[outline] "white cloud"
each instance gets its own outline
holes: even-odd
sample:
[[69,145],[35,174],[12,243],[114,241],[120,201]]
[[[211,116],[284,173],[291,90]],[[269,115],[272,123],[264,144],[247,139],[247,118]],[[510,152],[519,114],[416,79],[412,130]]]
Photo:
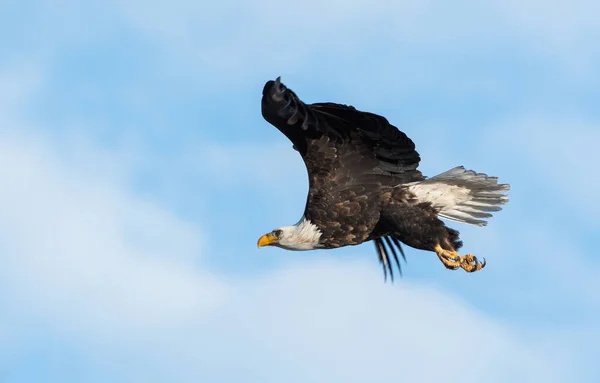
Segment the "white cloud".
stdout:
[[[560,204],[567,206],[581,216],[588,218],[591,223],[597,222],[596,218],[600,213],[600,204],[597,200],[597,190],[600,184],[595,174],[597,165],[600,161],[600,154],[596,148],[596,143],[600,141],[600,128],[597,123],[585,121],[582,117],[555,117],[531,116],[505,121],[488,129],[487,142],[492,151],[497,153],[501,149],[502,160],[515,166],[515,175],[528,178],[532,184],[540,180],[545,183],[545,190],[531,190],[530,192],[546,195],[557,193],[561,197]],[[555,210],[551,199],[544,210],[548,213]],[[530,185],[522,184],[523,192],[530,189]]]
[[199,170],[208,173],[219,180],[220,185],[215,185],[217,187],[247,184],[251,185],[264,184],[271,185],[275,184],[284,185],[287,189],[302,183],[307,184],[308,177],[300,154],[292,149],[292,145],[285,137],[286,144],[273,144],[269,145],[257,144],[253,146],[249,144],[225,145],[217,143],[201,145],[193,148],[193,153],[187,153],[187,159],[181,159],[185,162],[198,164]]
[[[551,367],[545,353],[519,339],[505,326],[489,319],[450,294],[420,285],[403,285],[395,289],[380,283],[378,270],[366,273],[363,262],[354,265],[333,263],[308,268],[299,265],[262,282],[250,290],[252,306],[241,307],[248,311],[251,325],[259,324],[262,347],[268,350],[276,357],[278,350],[286,350],[290,354],[279,355],[278,362],[290,369],[303,365],[313,367],[291,381],[359,381],[388,379],[392,376],[401,376],[406,380],[431,381],[504,381],[513,378],[523,381],[538,379],[559,381],[562,371]],[[468,373],[457,371],[462,363],[469,365]],[[522,365],[521,360],[529,360],[527,365]],[[546,367],[554,371],[542,372]]]
[[[400,3],[382,2],[372,7],[370,2],[362,0],[347,2],[334,1],[325,3],[312,0],[300,3],[291,3],[283,6],[275,1],[268,1],[248,3],[237,1],[227,1],[219,3],[198,3],[184,0],[150,6],[138,1],[120,2],[115,5],[133,25],[157,41],[164,43],[169,51],[178,59],[185,58],[184,62],[193,66],[200,65],[211,70],[228,73],[229,77],[236,77],[248,70],[258,69],[247,65],[266,52],[270,53],[268,60],[272,66],[289,67],[295,63],[299,66],[313,55],[316,49],[326,47],[351,51],[355,46],[355,39],[360,37],[360,31],[354,27],[359,23],[372,26],[380,16],[391,11],[406,21],[423,7],[422,1],[404,1]],[[215,38],[215,31],[219,31],[219,38]]]
[[26,101],[29,101],[32,96],[41,87],[43,77],[40,68],[27,61],[21,61],[11,62],[8,64],[4,63],[4,66],[0,66],[0,82],[3,86],[0,90],[0,129],[4,126],[8,125],[7,116],[14,114],[18,111],[21,111]]
[[[325,263],[311,260],[312,267],[292,263],[281,271],[247,280],[226,281],[211,274],[198,258],[202,247],[198,242],[199,230],[149,201],[142,201],[127,188],[128,165],[117,155],[111,159],[92,146],[81,151],[80,143],[63,143],[58,147],[46,138],[33,139],[15,131],[0,135],[0,169],[5,187],[0,190],[1,272],[2,288],[0,296],[7,325],[25,356],[32,340],[26,338],[33,322],[49,336],[68,339],[64,346],[90,358],[90,363],[112,366],[115,358],[125,357],[131,363],[127,374],[176,377],[182,381],[246,376],[246,381],[360,381],[401,376],[409,380],[430,381],[563,381],[571,367],[554,363],[553,354],[520,337],[514,329],[469,307],[454,295],[421,285],[403,284],[394,287],[383,284],[378,270],[364,264],[344,261]],[[95,162],[110,162],[93,171]]]
[[508,19],[512,21],[513,25],[521,29],[531,38],[543,38],[545,44],[571,45],[584,43],[591,44],[600,32],[600,28],[594,15],[600,11],[600,7],[597,2],[588,0],[579,0],[567,3],[555,0],[547,1],[531,1],[525,2],[513,0],[498,3],[496,9]]
[[[77,167],[78,158],[69,158],[74,164],[63,161],[67,157],[41,142],[24,137],[20,134],[2,134],[0,146],[0,171],[5,185],[0,191],[0,224],[2,240],[2,278],[10,294],[21,298],[25,315],[45,317],[55,325],[83,331],[135,331],[185,319],[192,313],[210,307],[225,290],[215,279],[196,270],[200,248],[197,229],[149,203],[123,193],[114,178],[102,174],[103,163],[82,171]],[[87,163],[95,156],[93,148],[89,148],[81,162]],[[127,167],[119,159],[113,158],[113,170]]]
[[[284,7],[274,1],[247,3],[235,1],[216,3],[198,3],[185,0],[177,0],[168,3],[148,5],[139,1],[119,2],[114,7],[130,24],[163,46],[172,60],[189,68],[221,74],[219,81],[244,81],[249,72],[294,74],[316,60],[323,62],[316,77],[331,76],[344,71],[346,60],[364,60],[365,47],[381,45],[381,60],[375,59],[377,65],[386,65],[386,73],[411,71],[407,79],[432,77],[431,68],[421,70],[422,60],[415,65],[405,56],[408,46],[415,57],[424,52],[482,52],[481,57],[486,57],[500,49],[517,49],[519,53],[541,56],[545,63],[566,64],[570,72],[590,75],[600,55],[593,44],[600,34],[600,29],[594,19],[596,5],[589,1],[580,1],[566,5],[560,2],[495,2],[483,4],[475,2],[444,4],[419,0],[370,2],[365,0],[323,2],[312,0],[288,4]],[[333,71],[327,62],[335,61]]]

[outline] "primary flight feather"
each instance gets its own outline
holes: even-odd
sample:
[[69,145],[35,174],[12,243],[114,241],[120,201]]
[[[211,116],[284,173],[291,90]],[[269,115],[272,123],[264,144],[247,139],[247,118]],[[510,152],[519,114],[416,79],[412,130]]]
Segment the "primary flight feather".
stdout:
[[400,242],[417,249],[435,252],[445,267],[454,270],[460,268],[468,272],[480,270],[485,266],[485,259],[481,262],[471,254],[461,256],[456,252],[462,245],[457,231],[446,226],[440,218],[484,227],[494,211],[499,211],[508,200],[509,184],[499,184],[497,178],[458,167],[427,179],[418,169],[420,158],[411,139],[381,116],[358,110],[351,106],[332,103],[305,104],[277,78],[264,84],[262,100],[262,116],[287,137],[303,158],[309,177],[309,190],[305,210],[300,220],[294,225],[281,227],[259,238],[258,246],[276,246],[290,250],[331,249],[373,241],[386,278],[388,273],[393,278],[393,267],[389,254],[393,256],[395,265],[400,269],[397,250],[404,257]]

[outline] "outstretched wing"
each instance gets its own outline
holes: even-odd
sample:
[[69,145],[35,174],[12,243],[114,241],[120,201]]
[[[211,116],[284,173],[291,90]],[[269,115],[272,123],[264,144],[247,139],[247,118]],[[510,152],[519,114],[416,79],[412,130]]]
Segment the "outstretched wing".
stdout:
[[262,106],[263,117],[289,138],[301,155],[305,157],[309,140],[318,139],[325,135],[335,142],[350,142],[360,147],[360,151],[371,153],[373,158],[377,160],[374,168],[369,169],[370,161],[366,161],[353,167],[357,173],[374,171],[383,174],[394,175],[398,182],[411,182],[425,179],[417,169],[420,159],[412,140],[381,116],[376,114],[360,111],[351,106],[332,103],[305,104],[277,78],[275,81],[268,81],[263,89]]

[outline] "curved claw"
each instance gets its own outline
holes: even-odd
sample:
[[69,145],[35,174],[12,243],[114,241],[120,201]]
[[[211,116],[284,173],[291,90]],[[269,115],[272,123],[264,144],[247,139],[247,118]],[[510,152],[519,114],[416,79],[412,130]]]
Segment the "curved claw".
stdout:
[[473,263],[476,267],[480,265],[480,269],[486,266],[486,262],[485,258],[483,258],[483,262],[479,261],[477,257],[475,256],[473,256]]
[[473,272],[481,270],[484,267],[486,263],[484,257],[484,261],[483,263],[479,261],[477,257],[472,254],[468,254],[462,257],[461,258],[460,265],[465,271],[470,273]]

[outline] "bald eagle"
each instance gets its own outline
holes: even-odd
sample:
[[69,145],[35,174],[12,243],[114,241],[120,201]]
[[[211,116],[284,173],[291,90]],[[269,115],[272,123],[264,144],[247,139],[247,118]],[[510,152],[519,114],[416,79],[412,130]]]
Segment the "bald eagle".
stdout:
[[404,258],[401,243],[417,249],[434,252],[445,267],[452,270],[460,268],[468,272],[480,271],[486,264],[485,257],[481,263],[472,253],[462,256],[456,252],[462,246],[458,231],[448,227],[440,218],[483,227],[494,211],[499,211],[508,200],[509,184],[498,184],[498,178],[457,167],[427,179],[418,169],[420,158],[411,139],[380,115],[358,110],[352,106],[333,103],[321,103],[305,104],[278,79],[269,81],[264,85],[261,105],[263,118],[286,136],[301,156],[308,172],[309,188],[305,210],[301,218],[295,225],[280,227],[258,238],[258,247],[275,246],[289,250],[331,249],[373,241],[386,278],[388,273],[393,281],[393,269],[389,254],[391,253],[400,272],[397,249]]

